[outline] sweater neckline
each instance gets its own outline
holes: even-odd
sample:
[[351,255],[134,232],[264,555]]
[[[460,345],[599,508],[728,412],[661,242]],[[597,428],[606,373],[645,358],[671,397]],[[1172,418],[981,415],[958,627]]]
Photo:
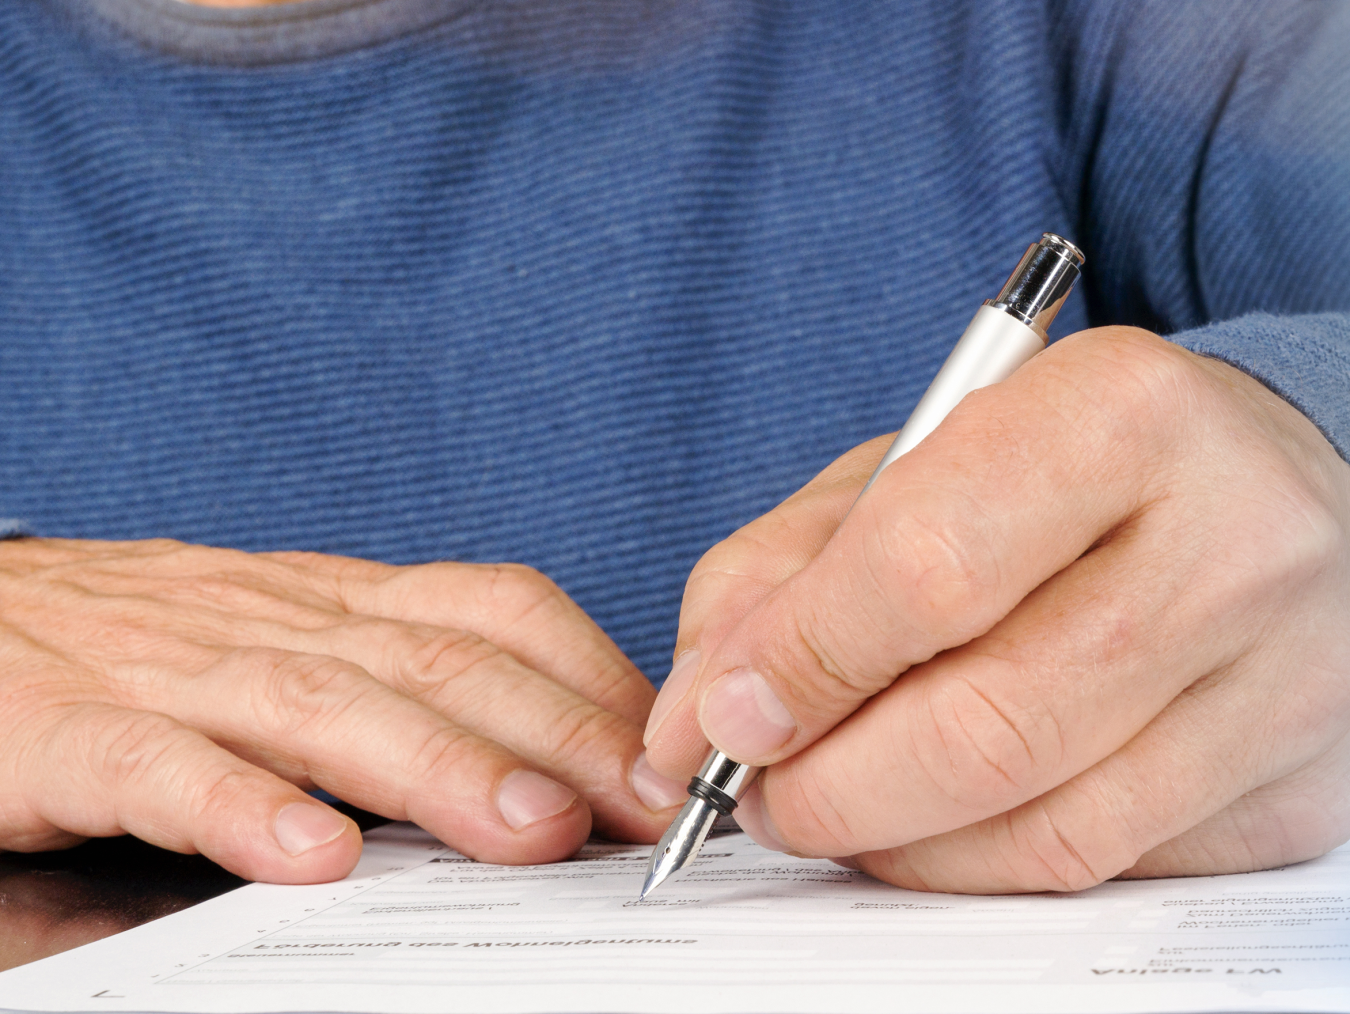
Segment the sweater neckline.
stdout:
[[303,0],[258,7],[234,8],[209,7],[180,0],[75,0],[78,5],[121,33],[148,47],[190,62],[235,66],[259,66],[309,61],[362,49],[411,34],[458,17],[477,5],[480,0]]

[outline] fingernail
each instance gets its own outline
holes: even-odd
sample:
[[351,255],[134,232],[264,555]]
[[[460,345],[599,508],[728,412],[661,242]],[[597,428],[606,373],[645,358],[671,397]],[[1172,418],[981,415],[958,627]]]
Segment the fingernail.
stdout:
[[296,802],[282,807],[275,820],[274,833],[278,843],[290,856],[299,856],[312,849],[336,839],[347,829],[348,821],[344,816],[326,807]]
[[684,783],[678,782],[661,775],[649,764],[645,751],[635,760],[630,773],[630,783],[636,795],[651,811],[658,812],[683,803],[688,797]]
[[734,670],[713,683],[705,695],[700,712],[700,724],[711,742],[720,750],[737,760],[748,761],[764,758],[788,741],[796,730],[795,721],[762,676],[750,669]]
[[733,814],[737,824],[758,844],[769,850],[782,853],[788,852],[789,848],[782,840],[779,831],[767,812],[759,786],[754,784],[740,802]]
[[519,769],[507,775],[502,781],[497,794],[497,806],[505,822],[516,831],[561,812],[569,807],[578,797],[573,790],[534,771]]
[[696,649],[690,649],[678,656],[653,705],[643,738],[644,746],[649,745],[650,741],[672,709],[680,702],[692,685],[701,665],[701,653]]

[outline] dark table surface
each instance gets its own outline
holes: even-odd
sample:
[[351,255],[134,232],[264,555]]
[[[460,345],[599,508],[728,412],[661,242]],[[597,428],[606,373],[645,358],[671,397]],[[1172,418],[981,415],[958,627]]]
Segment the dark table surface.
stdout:
[[[0,970],[11,968],[88,943],[172,913],[241,886],[246,882],[201,856],[174,854],[129,837],[93,840],[64,851],[33,854],[0,853]],[[383,818],[339,804],[365,830],[387,821]]]

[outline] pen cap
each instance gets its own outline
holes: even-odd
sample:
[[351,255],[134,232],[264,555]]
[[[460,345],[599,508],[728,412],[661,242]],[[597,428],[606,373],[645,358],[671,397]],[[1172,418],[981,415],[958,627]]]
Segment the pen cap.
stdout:
[[1043,341],[1047,340],[1047,331],[1079,275],[1084,259],[1082,252],[1070,242],[1052,233],[1044,233],[1040,240],[1029,247],[996,298],[986,304],[1008,313],[1036,332]]

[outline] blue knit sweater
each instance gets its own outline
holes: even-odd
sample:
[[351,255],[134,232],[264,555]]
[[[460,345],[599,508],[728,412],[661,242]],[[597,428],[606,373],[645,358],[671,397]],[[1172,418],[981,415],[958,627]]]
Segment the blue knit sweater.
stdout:
[[164,536],[249,549],[303,548],[404,562],[439,558],[525,561],[553,576],[651,676],[665,673],[685,574],[706,547],[776,503],[850,445],[898,426],[981,300],[994,293],[1022,248],[1046,229],[1085,246],[1090,270],[1055,330],[1109,322],[1142,324],[1250,371],[1306,412],[1345,456],[1350,443],[1350,7],[1342,2],[972,2],[445,0],[438,14],[359,46],[281,56],[149,47],[81,0],[6,0],[0,11],[0,511],[45,534],[113,539]]

